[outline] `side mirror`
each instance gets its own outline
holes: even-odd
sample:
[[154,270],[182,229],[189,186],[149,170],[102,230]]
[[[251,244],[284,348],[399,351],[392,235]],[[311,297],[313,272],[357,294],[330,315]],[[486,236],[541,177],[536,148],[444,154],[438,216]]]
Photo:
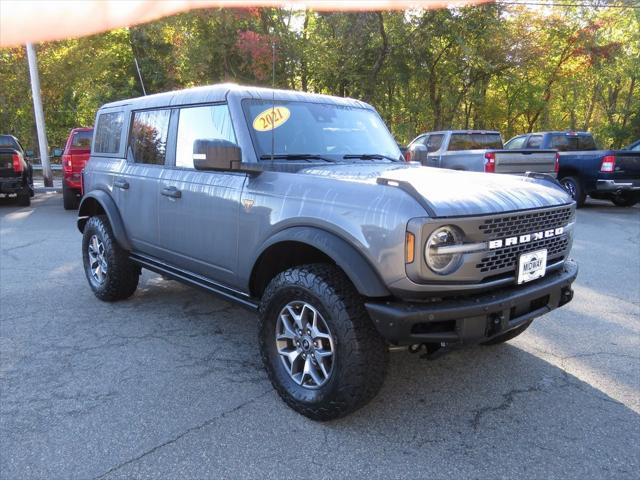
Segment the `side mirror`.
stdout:
[[193,161],[195,170],[224,171],[243,171],[252,172],[259,171],[258,164],[242,163],[242,152],[240,147],[236,144],[226,140],[220,139],[196,139],[193,145]]
[[52,155],[54,158],[61,157],[63,153],[63,150],[59,148],[55,148],[53,151]]
[[411,156],[411,160],[418,162],[424,165],[426,163],[428,150],[424,144],[416,143],[410,147]]

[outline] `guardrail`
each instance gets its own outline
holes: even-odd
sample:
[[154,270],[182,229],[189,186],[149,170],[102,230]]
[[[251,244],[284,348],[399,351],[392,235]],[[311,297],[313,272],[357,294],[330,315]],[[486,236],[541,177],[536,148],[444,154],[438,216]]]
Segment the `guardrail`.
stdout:
[[[52,171],[62,171],[62,165],[58,164],[51,164],[50,166]],[[33,170],[40,171],[44,170],[43,169],[42,165],[40,164],[32,164]]]

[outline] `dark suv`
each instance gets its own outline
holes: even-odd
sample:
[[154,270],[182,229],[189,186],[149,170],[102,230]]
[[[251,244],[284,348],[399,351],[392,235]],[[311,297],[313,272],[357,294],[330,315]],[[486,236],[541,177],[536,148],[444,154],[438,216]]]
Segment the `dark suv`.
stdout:
[[356,100],[296,92],[218,85],[111,103],[98,111],[91,156],[83,174],[85,194],[79,209],[78,227],[83,234],[82,251],[87,280],[98,298],[108,301],[125,299],[135,292],[142,267],[217,294],[259,314],[259,341],[264,364],[275,389],[292,408],[313,419],[324,420],[342,416],[364,405],[378,392],[385,375],[389,345],[425,346],[430,354],[467,344],[504,342],[523,332],[534,319],[570,301],[578,267],[569,257],[573,233],[575,202],[548,176],[501,176],[429,168],[405,161],[382,119],[371,106]]

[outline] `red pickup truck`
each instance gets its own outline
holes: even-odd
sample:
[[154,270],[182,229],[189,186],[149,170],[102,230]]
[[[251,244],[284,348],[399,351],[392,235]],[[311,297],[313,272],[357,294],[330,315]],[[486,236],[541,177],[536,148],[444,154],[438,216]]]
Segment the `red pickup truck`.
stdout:
[[65,209],[70,210],[78,208],[80,199],[82,194],[81,189],[81,173],[90,155],[93,132],[93,128],[75,128],[71,130],[62,155],[62,163],[64,176],[63,181],[63,204]]

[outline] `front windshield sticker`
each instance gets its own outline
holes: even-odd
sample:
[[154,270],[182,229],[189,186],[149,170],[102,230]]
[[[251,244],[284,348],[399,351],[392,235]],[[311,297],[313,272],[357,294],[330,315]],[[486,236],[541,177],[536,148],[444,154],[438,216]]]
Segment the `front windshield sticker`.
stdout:
[[258,115],[253,122],[253,128],[257,131],[263,132],[272,130],[281,126],[289,119],[291,114],[289,109],[283,106],[278,106],[276,107],[271,107]]

